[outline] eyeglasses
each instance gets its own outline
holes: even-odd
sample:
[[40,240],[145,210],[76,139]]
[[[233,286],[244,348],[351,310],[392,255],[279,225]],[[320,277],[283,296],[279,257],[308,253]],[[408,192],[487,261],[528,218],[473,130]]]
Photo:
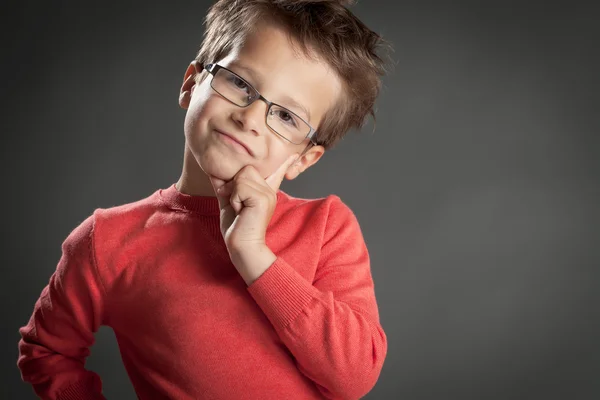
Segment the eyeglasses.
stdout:
[[294,144],[298,145],[308,139],[315,145],[317,144],[316,139],[316,131],[303,119],[295,113],[290,110],[275,103],[269,101],[247,82],[237,74],[217,64],[209,64],[204,67],[212,76],[210,86],[219,94],[230,102],[240,107],[247,107],[259,99],[265,102],[268,106],[267,112],[265,117],[266,123],[273,131],[286,140]]

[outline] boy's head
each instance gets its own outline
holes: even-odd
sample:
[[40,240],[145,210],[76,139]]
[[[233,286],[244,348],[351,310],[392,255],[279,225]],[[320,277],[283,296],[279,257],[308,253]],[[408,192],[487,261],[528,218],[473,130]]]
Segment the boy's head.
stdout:
[[[188,109],[185,121],[186,146],[205,173],[226,180],[230,179],[245,165],[251,164],[266,178],[293,153],[303,154],[296,164],[288,169],[286,177],[292,179],[319,160],[325,150],[332,147],[349,129],[361,127],[369,114],[373,115],[374,103],[380,88],[380,76],[384,73],[383,61],[376,52],[383,43],[379,35],[370,30],[343,6],[350,1],[264,0],[220,0],[210,8],[206,21],[206,35],[197,56],[186,71],[180,97],[181,107]],[[236,145],[234,141],[241,142],[248,150]]]

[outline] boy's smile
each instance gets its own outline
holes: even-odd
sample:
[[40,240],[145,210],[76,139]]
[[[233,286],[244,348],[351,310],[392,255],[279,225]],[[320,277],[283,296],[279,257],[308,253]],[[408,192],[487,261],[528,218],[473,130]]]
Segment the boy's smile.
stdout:
[[220,139],[229,146],[233,148],[238,152],[242,154],[247,154],[253,157],[253,153],[251,149],[239,139],[237,139],[234,135],[216,130],[214,132],[218,135]]
[[[237,106],[211,87],[211,80],[216,78],[199,65],[192,63],[186,72],[181,90],[180,105],[187,110],[184,127],[186,142],[183,172],[176,188],[185,194],[215,196],[207,174],[228,181],[244,166],[251,165],[257,169],[262,177],[266,177],[274,171],[292,154],[301,154],[311,142],[307,139],[299,145],[285,139],[270,128],[266,123],[268,104],[259,99],[244,107]],[[341,81],[327,63],[304,56],[299,46],[291,42],[286,32],[275,24],[267,24],[248,35],[244,44],[236,47],[222,60],[214,60],[214,63],[238,75],[241,79],[233,78],[232,84],[245,90],[245,82],[268,100],[292,112],[318,131],[318,126],[325,114],[335,103],[342,92]],[[286,178],[292,179],[317,162],[324,152],[323,146],[313,146],[287,171]],[[290,118],[285,112],[281,118]]]

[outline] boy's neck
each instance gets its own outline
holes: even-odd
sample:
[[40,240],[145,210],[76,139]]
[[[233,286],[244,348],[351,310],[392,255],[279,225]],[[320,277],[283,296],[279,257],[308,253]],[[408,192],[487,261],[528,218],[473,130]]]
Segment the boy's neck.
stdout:
[[176,184],[176,189],[181,193],[194,196],[202,196],[215,197],[215,193],[208,177],[200,167],[194,158],[186,143],[184,154],[184,159],[182,173]]

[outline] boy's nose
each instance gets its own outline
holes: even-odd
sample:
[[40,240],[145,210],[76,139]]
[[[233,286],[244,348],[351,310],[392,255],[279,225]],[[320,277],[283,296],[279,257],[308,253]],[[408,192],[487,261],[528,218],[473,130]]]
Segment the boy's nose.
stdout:
[[233,119],[237,122],[241,129],[245,131],[252,131],[255,135],[265,131],[266,127],[266,114],[268,106],[264,102],[258,99],[246,107],[240,107],[235,110],[232,115]]

